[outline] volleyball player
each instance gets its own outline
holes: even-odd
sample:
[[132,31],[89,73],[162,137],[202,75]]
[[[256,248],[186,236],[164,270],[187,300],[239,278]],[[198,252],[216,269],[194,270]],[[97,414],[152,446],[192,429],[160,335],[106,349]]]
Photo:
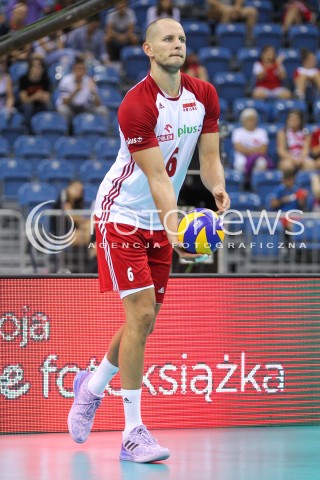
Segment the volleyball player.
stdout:
[[186,58],[186,37],[181,24],[172,19],[160,19],[149,25],[143,48],[151,63],[150,73],[126,94],[118,113],[121,143],[117,159],[101,183],[96,200],[98,264],[101,291],[115,290],[119,292],[125,312],[125,323],[115,334],[109,346],[108,352],[95,372],[80,371],[75,377],[74,386],[75,399],[68,418],[69,432],[75,441],[81,443],[86,440],[91,430],[96,410],[100,404],[106,387],[115,374],[120,370],[121,383],[125,421],[120,459],[142,463],[163,460],[169,457],[169,450],[161,446],[143,424],[140,408],[145,346],[147,338],[153,331],[156,318],[164,298],[169,274],[173,247],[182,258],[194,259],[199,255],[187,254],[177,240],[177,198],[196,146],[199,145],[200,170],[203,184],[212,193],[219,211],[224,212],[229,206],[229,197],[225,190],[224,174],[219,155],[218,123],[220,108],[215,88],[210,84],[181,73],[180,69]]

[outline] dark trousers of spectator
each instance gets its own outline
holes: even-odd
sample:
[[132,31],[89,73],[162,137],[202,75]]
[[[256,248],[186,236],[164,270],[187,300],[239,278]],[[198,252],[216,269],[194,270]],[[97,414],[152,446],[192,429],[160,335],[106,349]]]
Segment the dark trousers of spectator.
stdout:
[[128,45],[129,44],[125,44],[114,41],[110,41],[112,42],[108,42],[107,47],[109,56],[111,61],[119,61],[120,57],[120,53],[122,48]]
[[19,105],[19,109],[22,114],[23,114],[24,118],[24,122],[28,129],[30,129],[31,123],[31,119],[33,115],[39,112],[48,111],[50,110],[50,106],[48,104],[37,102],[32,102],[30,103],[22,103]]

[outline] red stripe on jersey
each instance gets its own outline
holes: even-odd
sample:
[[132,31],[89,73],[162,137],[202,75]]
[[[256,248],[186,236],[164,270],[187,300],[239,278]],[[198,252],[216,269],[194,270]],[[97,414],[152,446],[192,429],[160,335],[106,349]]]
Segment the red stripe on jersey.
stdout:
[[183,103],[183,108],[195,107],[196,105],[195,101],[188,103]]
[[114,202],[115,198],[117,198],[120,194],[121,187],[123,183],[123,181],[131,175],[134,169],[134,161],[132,155],[131,158],[130,163],[125,165],[123,169],[122,173],[119,177],[115,179],[113,186],[107,195],[106,194],[102,203],[103,216],[105,216],[104,221],[108,221],[110,214],[110,210]]

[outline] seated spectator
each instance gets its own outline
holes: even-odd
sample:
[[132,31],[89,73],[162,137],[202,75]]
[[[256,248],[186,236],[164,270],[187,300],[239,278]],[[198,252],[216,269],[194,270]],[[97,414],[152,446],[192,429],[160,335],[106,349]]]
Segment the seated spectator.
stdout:
[[16,11],[19,5],[23,5],[26,10],[26,14],[23,20],[23,26],[28,25],[36,21],[40,18],[47,12],[49,11],[46,0],[10,0],[7,4],[6,9],[7,7],[7,15],[11,22],[12,18],[16,15]]
[[274,191],[272,195],[271,202],[271,208],[274,210],[278,210],[287,211],[295,209],[305,210],[308,192],[305,190],[298,187],[295,182],[295,169],[291,168],[286,168],[283,172],[283,178],[282,182]]
[[267,153],[269,141],[267,130],[257,127],[258,121],[258,115],[255,109],[248,108],[243,110],[240,116],[241,127],[234,129],[232,133],[232,140],[234,151],[234,169],[238,170],[246,175],[247,182],[249,182],[252,171],[259,170],[264,170],[275,167],[272,161],[268,156]]
[[60,81],[58,87],[58,95],[56,103],[57,111],[65,116],[70,126],[73,117],[80,113],[93,113],[106,116],[108,112],[106,108],[101,103],[97,87],[95,82],[87,73],[84,58],[77,57],[74,64],[72,73],[65,75]]
[[316,212],[320,212],[320,176],[319,172],[318,174],[315,173],[311,178],[311,184],[312,194],[314,201],[312,211]]
[[283,170],[294,169],[295,171],[302,170],[309,170],[314,168],[314,163],[310,156],[310,135],[307,129],[304,128],[303,115],[301,111],[297,110],[291,110],[288,114],[285,128],[279,131],[277,135],[277,151],[279,158],[279,169]]
[[22,2],[18,3],[15,2],[16,4],[13,9],[10,15],[9,19],[9,23],[10,31],[13,32],[22,29],[26,24],[28,12],[28,7],[23,3]]
[[252,40],[252,34],[253,28],[257,21],[258,12],[256,8],[252,6],[244,6],[244,0],[208,0],[208,4],[209,8],[208,13],[208,18],[213,19],[217,22],[224,23],[245,22],[246,24],[248,35],[247,39],[250,43]]
[[35,54],[30,59],[27,74],[21,77],[19,83],[19,100],[18,105],[19,109],[24,115],[26,125],[29,127],[31,118],[35,113],[50,110],[50,84],[45,65],[43,59],[39,55]]
[[[55,209],[68,210],[80,210],[84,208],[84,188],[82,182],[78,180],[72,180],[66,189],[62,190],[53,208]],[[72,244],[74,247],[83,246],[88,247],[90,240],[90,219],[76,214],[72,214],[70,215],[74,222],[75,230],[75,237]],[[72,227],[70,218],[67,215],[63,217],[63,223],[59,221],[59,217],[52,217],[51,224],[51,229],[53,234],[59,236],[67,234]]]
[[192,54],[187,54],[185,63],[182,68],[181,71],[193,77],[200,79],[204,81],[208,81],[208,75],[207,70],[204,66],[200,64],[198,57],[195,53],[190,53]]
[[320,128],[318,128],[312,133],[311,138],[311,146],[310,150],[311,156],[314,160],[314,169],[319,169],[320,171]]
[[172,18],[178,22],[180,22],[180,12],[179,8],[173,6],[173,0],[158,0],[157,5],[149,7],[147,13],[146,26],[155,21],[161,18],[165,18],[169,17]]
[[306,22],[312,22],[313,18],[311,10],[307,7],[307,2],[303,1],[290,0],[285,4],[284,8],[283,25],[283,30],[286,34],[290,28],[294,25],[299,25]]
[[0,59],[0,110],[5,111],[8,117],[14,112],[14,101],[15,101],[14,97],[13,86],[11,78],[7,70],[7,56],[1,56]]
[[15,62],[28,62],[32,53],[32,44],[30,43],[31,44],[26,44],[25,46],[18,49],[12,51],[9,56],[9,64],[11,64]]
[[130,8],[127,7],[127,2],[122,1],[118,3],[116,10],[108,14],[106,21],[106,30],[105,39],[109,55],[112,61],[118,61],[120,57],[120,52],[123,46],[137,44],[138,38],[135,33],[136,17],[134,11]]
[[102,29],[100,29],[100,21],[99,16],[94,16],[89,18],[87,23],[83,26],[74,30],[69,34],[67,42],[67,47],[80,51],[85,58],[90,60],[92,59],[96,59],[103,63],[107,63],[109,58],[106,49],[104,39],[104,33]]
[[295,72],[294,75],[295,93],[298,98],[305,99],[306,95],[307,88],[315,86],[319,95],[320,89],[320,71],[317,67],[317,59],[315,54],[311,51],[306,49],[302,49],[301,53],[302,61],[302,66],[298,67]]
[[284,66],[282,65],[283,57],[281,56],[276,57],[276,52],[273,46],[267,45],[262,48],[260,60],[254,63],[253,68],[253,74],[256,81],[252,96],[257,99],[278,98],[287,99],[291,97],[291,91],[282,86],[282,82],[286,77],[286,72]]

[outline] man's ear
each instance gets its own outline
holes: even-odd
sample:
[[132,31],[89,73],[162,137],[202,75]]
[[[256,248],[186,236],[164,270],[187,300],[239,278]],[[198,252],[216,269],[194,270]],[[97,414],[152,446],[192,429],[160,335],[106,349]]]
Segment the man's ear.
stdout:
[[154,57],[153,56],[152,45],[148,42],[144,42],[142,48],[143,46],[143,49],[146,55],[150,58]]

